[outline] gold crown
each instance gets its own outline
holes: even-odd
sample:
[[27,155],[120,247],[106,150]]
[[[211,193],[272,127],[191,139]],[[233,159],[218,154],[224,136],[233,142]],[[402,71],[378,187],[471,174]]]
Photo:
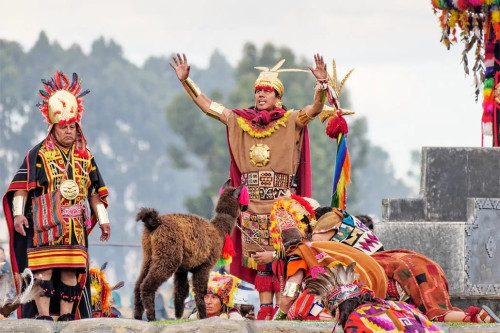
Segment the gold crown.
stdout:
[[254,89],[259,86],[268,87],[275,89],[280,97],[284,95],[284,87],[282,81],[278,78],[279,72],[308,72],[307,70],[297,69],[279,69],[285,61],[285,59],[280,60],[275,66],[270,69],[267,67],[256,67],[254,68],[263,71],[259,75],[254,85]]

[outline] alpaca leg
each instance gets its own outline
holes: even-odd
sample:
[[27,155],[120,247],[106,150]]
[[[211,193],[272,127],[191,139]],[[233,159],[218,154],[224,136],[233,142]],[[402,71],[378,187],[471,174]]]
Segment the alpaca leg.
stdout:
[[179,319],[183,317],[185,307],[184,303],[189,293],[189,288],[187,276],[188,273],[184,271],[177,271],[174,276],[174,288],[173,295],[174,299],[175,315],[176,319]]
[[210,265],[202,265],[195,271],[193,271],[193,288],[197,310],[199,315],[199,318],[202,319],[206,318],[206,308],[204,298],[207,292],[207,288],[209,277],[210,269],[213,267]]
[[144,229],[142,240],[143,254],[143,260],[140,273],[138,278],[135,284],[134,291],[134,318],[141,321],[144,310],[144,307],[142,302],[141,297],[140,287],[144,279],[147,275],[150,269],[152,253],[150,241],[150,232],[146,229]]

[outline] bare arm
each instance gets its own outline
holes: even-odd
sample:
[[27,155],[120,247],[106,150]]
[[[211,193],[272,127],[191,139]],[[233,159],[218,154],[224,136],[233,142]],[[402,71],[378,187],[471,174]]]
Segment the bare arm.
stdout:
[[232,111],[220,104],[212,101],[204,94],[201,91],[198,87],[189,77],[190,67],[188,64],[186,55],[184,54],[181,56],[178,52],[177,57],[173,57],[174,63],[169,62],[170,66],[174,69],[178,78],[195,104],[206,114],[215,118],[226,124],[227,118]]
[[[290,295],[285,295],[285,291],[284,293],[280,299],[279,308],[282,312],[286,314],[289,310],[295,300],[298,296],[298,294],[294,296]],[[291,283],[295,283],[299,285],[301,285],[302,282],[304,277],[304,271],[302,270],[298,270],[294,275],[290,276],[287,280],[287,284]]]
[[[297,124],[300,126],[304,126],[318,115],[323,109],[325,99],[324,96],[324,92],[316,92],[314,96],[313,104],[305,107],[301,110],[299,115],[297,118]],[[328,75],[326,69],[326,65],[324,62],[323,57],[318,54],[314,55],[315,64],[315,68],[308,66],[312,73],[318,81],[328,80]]]

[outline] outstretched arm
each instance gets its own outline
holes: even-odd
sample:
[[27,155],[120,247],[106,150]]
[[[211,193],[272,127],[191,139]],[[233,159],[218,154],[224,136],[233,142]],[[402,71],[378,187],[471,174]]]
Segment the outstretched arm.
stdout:
[[[323,109],[324,103],[326,99],[326,92],[322,91],[316,91],[314,97],[313,104],[305,107],[301,110],[297,120],[298,125],[304,126],[318,115]],[[312,73],[319,83],[328,83],[328,76],[326,68],[326,64],[324,62],[323,57],[316,53],[314,56],[315,63],[315,67],[308,66]]]
[[190,67],[187,61],[186,55],[177,53],[177,56],[173,57],[173,62],[169,62],[170,66],[174,69],[178,78],[195,104],[206,114],[219,120],[224,123],[226,123],[227,118],[232,111],[220,104],[212,101],[204,94],[203,94],[199,88],[189,77]]

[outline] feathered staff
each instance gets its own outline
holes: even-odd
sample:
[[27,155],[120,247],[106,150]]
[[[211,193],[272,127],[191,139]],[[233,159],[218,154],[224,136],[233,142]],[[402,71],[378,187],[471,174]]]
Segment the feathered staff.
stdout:
[[353,114],[353,111],[341,110],[339,102],[339,96],[346,81],[354,69],[350,70],[340,83],[338,83],[335,60],[333,60],[333,76],[328,75],[329,79],[329,84],[335,94],[335,98],[333,98],[333,103],[330,101],[333,107],[325,106],[323,111],[319,115],[320,120],[324,123],[329,118],[326,128],[326,134],[331,138],[337,140],[337,150],[333,180],[331,206],[344,210],[346,207],[346,189],[350,182],[350,170],[351,166],[349,153],[346,140],[348,129],[347,124],[343,116]]

